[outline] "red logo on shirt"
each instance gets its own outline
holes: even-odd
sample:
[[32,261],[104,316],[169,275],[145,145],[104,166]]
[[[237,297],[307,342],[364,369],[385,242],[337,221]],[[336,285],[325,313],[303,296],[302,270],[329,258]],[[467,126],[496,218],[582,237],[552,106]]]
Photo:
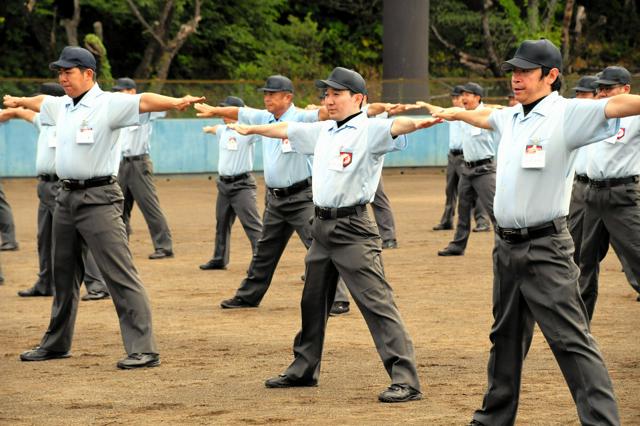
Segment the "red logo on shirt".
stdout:
[[340,154],[340,156],[342,160],[343,167],[345,168],[352,163],[352,152],[347,152],[341,151]]
[[616,136],[617,141],[618,140],[622,139],[625,135],[625,128],[620,128]]

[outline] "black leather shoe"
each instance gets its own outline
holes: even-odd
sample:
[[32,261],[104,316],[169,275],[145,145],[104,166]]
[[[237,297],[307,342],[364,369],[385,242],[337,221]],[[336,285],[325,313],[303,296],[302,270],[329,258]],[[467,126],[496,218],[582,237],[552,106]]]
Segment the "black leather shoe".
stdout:
[[407,385],[403,384],[393,384],[380,394],[378,398],[380,402],[391,403],[404,402],[422,399],[422,394],[418,391]]
[[450,224],[444,224],[440,223],[432,228],[434,231],[447,230],[452,230],[453,228],[454,227]]
[[636,300],[636,301],[640,302],[640,295],[639,295]]
[[110,298],[110,294],[104,291],[98,291],[96,292],[89,292],[83,296],[81,298],[82,301],[92,301]]
[[334,302],[330,311],[330,316],[335,316],[345,314],[349,312],[350,310],[349,302]]
[[254,308],[258,306],[254,305],[253,305],[246,302],[240,298],[234,296],[233,298],[224,300],[220,303],[220,306],[224,309],[250,308]]
[[17,251],[19,248],[19,244],[16,242],[5,242],[0,245],[0,250],[3,251]]
[[317,386],[317,380],[305,381],[293,380],[284,374],[280,375],[266,380],[264,385],[268,388],[278,388],[301,387],[313,387]]
[[464,252],[456,249],[453,249],[448,247],[444,249],[439,251],[438,252],[438,256],[460,256],[464,254]]
[[117,367],[120,369],[125,369],[148,368],[155,367],[160,365],[160,359],[158,354],[152,353],[134,353],[119,361],[118,360]]
[[484,424],[474,419],[469,423],[469,425],[467,426],[485,426]]
[[52,296],[52,293],[48,292],[47,293],[43,293],[37,290],[36,286],[34,286],[30,288],[25,290],[21,290],[17,292],[18,296],[23,297],[45,297]]
[[158,249],[148,256],[148,258],[153,260],[156,259],[170,258],[174,256],[173,252],[169,250],[162,249]]
[[389,239],[391,240],[386,240],[382,242],[382,249],[394,249],[398,248],[398,245],[397,240],[393,239]]
[[26,351],[20,354],[21,361],[44,361],[54,359],[68,358],[71,356],[70,352],[60,352],[50,351],[45,349],[38,346],[32,350]]
[[484,224],[482,225],[478,225],[471,231],[476,232],[489,232],[491,229],[489,225]]
[[222,270],[226,269],[226,265],[225,265],[218,261],[211,259],[198,267],[202,270]]

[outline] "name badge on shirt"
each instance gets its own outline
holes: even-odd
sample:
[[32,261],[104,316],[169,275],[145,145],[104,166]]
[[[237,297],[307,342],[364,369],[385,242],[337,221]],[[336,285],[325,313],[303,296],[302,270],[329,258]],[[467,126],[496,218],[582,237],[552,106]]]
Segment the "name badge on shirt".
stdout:
[[281,149],[283,153],[287,153],[292,152],[292,148],[288,139],[289,138],[284,138],[286,139],[281,139]]
[[231,151],[237,151],[238,149],[238,144],[236,139],[234,138],[236,137],[229,137],[226,144],[226,148]]
[[545,168],[545,152],[542,146],[534,143],[526,146],[524,154],[522,158],[522,168]]
[[624,137],[626,132],[625,128],[620,128],[616,135],[615,135],[604,140],[606,142],[611,144],[615,144],[616,142],[620,140]]
[[87,125],[89,124],[84,120],[81,125],[80,129],[76,132],[76,144],[94,144],[93,129]]
[[342,149],[339,153],[339,155],[331,159],[329,166],[329,170],[339,171],[343,171],[352,163],[353,153],[352,151]]

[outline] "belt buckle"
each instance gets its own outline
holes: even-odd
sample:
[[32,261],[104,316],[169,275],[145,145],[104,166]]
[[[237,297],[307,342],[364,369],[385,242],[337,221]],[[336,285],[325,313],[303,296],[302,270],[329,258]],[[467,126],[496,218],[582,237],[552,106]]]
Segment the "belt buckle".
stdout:
[[500,229],[500,235],[504,241],[511,243],[516,242],[517,238],[520,234],[520,233],[512,229]]
[[281,197],[285,195],[285,190],[281,188],[273,188],[273,194],[277,197]]

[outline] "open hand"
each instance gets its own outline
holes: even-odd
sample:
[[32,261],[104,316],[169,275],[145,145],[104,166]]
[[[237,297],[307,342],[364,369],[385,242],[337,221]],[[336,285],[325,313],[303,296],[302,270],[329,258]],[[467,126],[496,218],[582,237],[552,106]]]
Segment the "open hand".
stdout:
[[185,110],[191,105],[195,103],[202,102],[206,101],[206,97],[203,96],[199,97],[188,95],[186,95],[179,99],[179,103],[177,104],[175,108],[180,111],[184,111]]

